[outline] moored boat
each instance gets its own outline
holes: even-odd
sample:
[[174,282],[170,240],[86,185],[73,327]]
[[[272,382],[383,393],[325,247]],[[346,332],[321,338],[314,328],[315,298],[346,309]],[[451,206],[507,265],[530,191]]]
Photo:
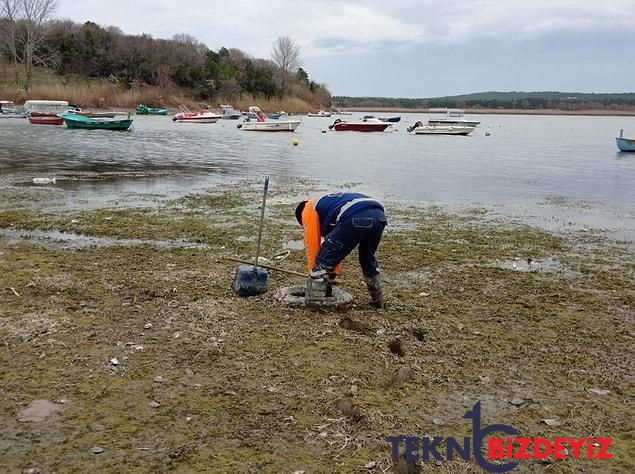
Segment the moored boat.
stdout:
[[438,108],[429,109],[429,116],[428,125],[458,125],[471,127],[475,127],[479,125],[481,121],[468,120],[464,118],[464,110],[460,109]]
[[59,126],[64,124],[64,120],[56,114],[52,114],[42,113],[35,112],[35,113],[28,114],[28,120],[31,124],[38,125],[55,125]]
[[26,112],[22,109],[16,109],[15,104],[11,101],[0,101],[0,118],[26,118]]
[[384,122],[374,117],[364,118],[356,122],[347,122],[340,119],[336,119],[333,124],[329,125],[329,129],[333,129],[336,131],[347,131],[370,132],[384,132],[389,126],[390,128],[392,123]]
[[139,104],[136,108],[136,113],[140,115],[168,115],[168,108],[162,108],[152,107],[145,104]]
[[337,108],[339,109],[336,109],[335,115],[352,115],[353,113],[348,111],[345,109]]
[[635,152],[635,139],[629,139],[624,137],[623,128],[620,132],[620,136],[616,138],[616,143],[619,150],[623,152]]
[[257,107],[253,106],[249,108],[249,114],[255,116],[256,120],[248,119],[237,125],[237,128],[248,131],[279,132],[294,132],[301,122],[300,120],[271,120]]
[[234,109],[232,105],[228,104],[221,104],[220,106],[223,113],[221,119],[228,120],[238,120],[241,116],[241,112],[238,110]]
[[209,111],[208,109],[203,109],[197,112],[193,112],[182,106],[179,108],[180,112],[174,115],[172,120],[175,122],[188,123],[216,123],[222,116]]
[[107,118],[91,117],[83,115],[71,113],[59,114],[59,118],[63,120],[67,128],[88,129],[96,129],[105,130],[124,131],[128,130],[134,121],[129,116],[125,118]]
[[331,117],[332,115],[332,113],[328,111],[322,110],[317,111],[319,112],[312,113],[308,113],[308,117]]
[[439,124],[431,125],[425,125],[420,121],[418,121],[414,124],[407,128],[407,132],[419,135],[461,135],[465,136],[470,134],[474,130],[475,126],[457,125],[443,125]]

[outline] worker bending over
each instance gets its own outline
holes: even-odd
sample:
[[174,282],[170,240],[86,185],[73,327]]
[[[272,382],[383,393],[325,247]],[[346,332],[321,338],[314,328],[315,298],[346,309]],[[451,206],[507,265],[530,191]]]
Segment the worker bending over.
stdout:
[[387,222],[383,206],[379,201],[359,193],[339,193],[326,195],[301,202],[295,210],[296,219],[303,227],[308,269],[310,273],[305,293],[306,304],[310,307],[318,307],[327,296],[331,296],[332,284],[339,271],[346,256],[359,246],[359,260],[373,305],[380,309],[384,304],[379,265],[375,255],[377,249]]

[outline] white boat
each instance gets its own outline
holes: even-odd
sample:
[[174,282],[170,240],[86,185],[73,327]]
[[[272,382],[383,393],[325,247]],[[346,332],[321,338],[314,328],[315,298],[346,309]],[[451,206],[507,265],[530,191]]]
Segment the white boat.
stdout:
[[351,115],[354,113],[350,112],[349,112],[344,109],[337,108],[339,109],[336,109],[335,115]]
[[56,115],[59,113],[66,113],[69,109],[69,103],[66,101],[33,100],[32,100],[27,100],[24,105],[27,116],[38,115]]
[[468,135],[473,132],[476,126],[460,125],[424,125],[422,122],[418,121],[406,130],[417,135]]
[[458,125],[475,127],[479,125],[481,121],[468,120],[464,118],[464,110],[460,109],[438,108],[429,109],[429,116],[428,125]]
[[185,123],[216,123],[223,116],[213,113],[206,109],[203,109],[197,112],[193,112],[183,106],[179,107],[180,112],[174,115],[172,120],[176,122]]
[[249,113],[254,115],[256,120],[248,119],[237,125],[237,128],[248,131],[279,132],[285,131],[286,132],[294,132],[301,122],[300,120],[276,120],[268,119],[266,116],[258,107],[253,106],[249,108]]
[[11,101],[0,101],[0,118],[26,118],[26,112],[22,109],[16,109],[14,103]]
[[241,112],[238,110],[234,109],[232,105],[228,104],[221,104],[220,106],[221,108],[223,113],[221,118],[227,120],[238,120],[241,116]]
[[317,111],[319,112],[313,113],[308,113],[308,117],[331,117],[331,112],[322,110]]

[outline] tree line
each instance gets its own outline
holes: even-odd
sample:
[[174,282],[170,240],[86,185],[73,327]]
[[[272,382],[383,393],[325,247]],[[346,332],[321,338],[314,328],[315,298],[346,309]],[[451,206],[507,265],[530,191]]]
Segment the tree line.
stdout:
[[294,96],[311,103],[330,106],[331,96],[326,86],[313,81],[302,67],[299,47],[293,39],[285,36],[279,38],[273,45],[270,59],[254,58],[239,49],[222,47],[215,52],[190,35],[180,34],[168,39],[155,38],[149,35],[127,35],[115,26],[104,27],[92,22],[78,24],[71,21],[51,19],[56,7],[56,0],[0,0],[0,58],[11,65],[14,73],[11,79],[18,86],[30,90],[34,67],[41,66],[51,69],[63,79],[67,75],[79,75],[109,80],[127,87],[145,84],[166,88],[186,88],[199,99],[230,98],[243,93],[268,99]]
[[333,96],[333,103],[340,107],[363,107],[410,108],[434,108],[438,107],[457,108],[514,109],[532,110],[551,109],[570,111],[607,109],[612,110],[630,110],[635,108],[635,93],[581,93],[549,92],[488,92],[454,96],[431,98],[397,98]]

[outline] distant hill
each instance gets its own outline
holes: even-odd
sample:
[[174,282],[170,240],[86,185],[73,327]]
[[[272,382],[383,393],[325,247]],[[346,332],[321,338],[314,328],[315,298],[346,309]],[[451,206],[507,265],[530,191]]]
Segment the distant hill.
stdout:
[[528,92],[517,91],[505,92],[490,91],[461,95],[426,98],[397,98],[333,96],[333,102],[337,107],[383,107],[406,108],[448,107],[469,108],[498,109],[523,109],[532,110],[547,109],[568,110],[572,111],[581,110],[598,110],[602,109],[617,110],[631,110],[635,108],[635,93],[590,93],[550,91]]

